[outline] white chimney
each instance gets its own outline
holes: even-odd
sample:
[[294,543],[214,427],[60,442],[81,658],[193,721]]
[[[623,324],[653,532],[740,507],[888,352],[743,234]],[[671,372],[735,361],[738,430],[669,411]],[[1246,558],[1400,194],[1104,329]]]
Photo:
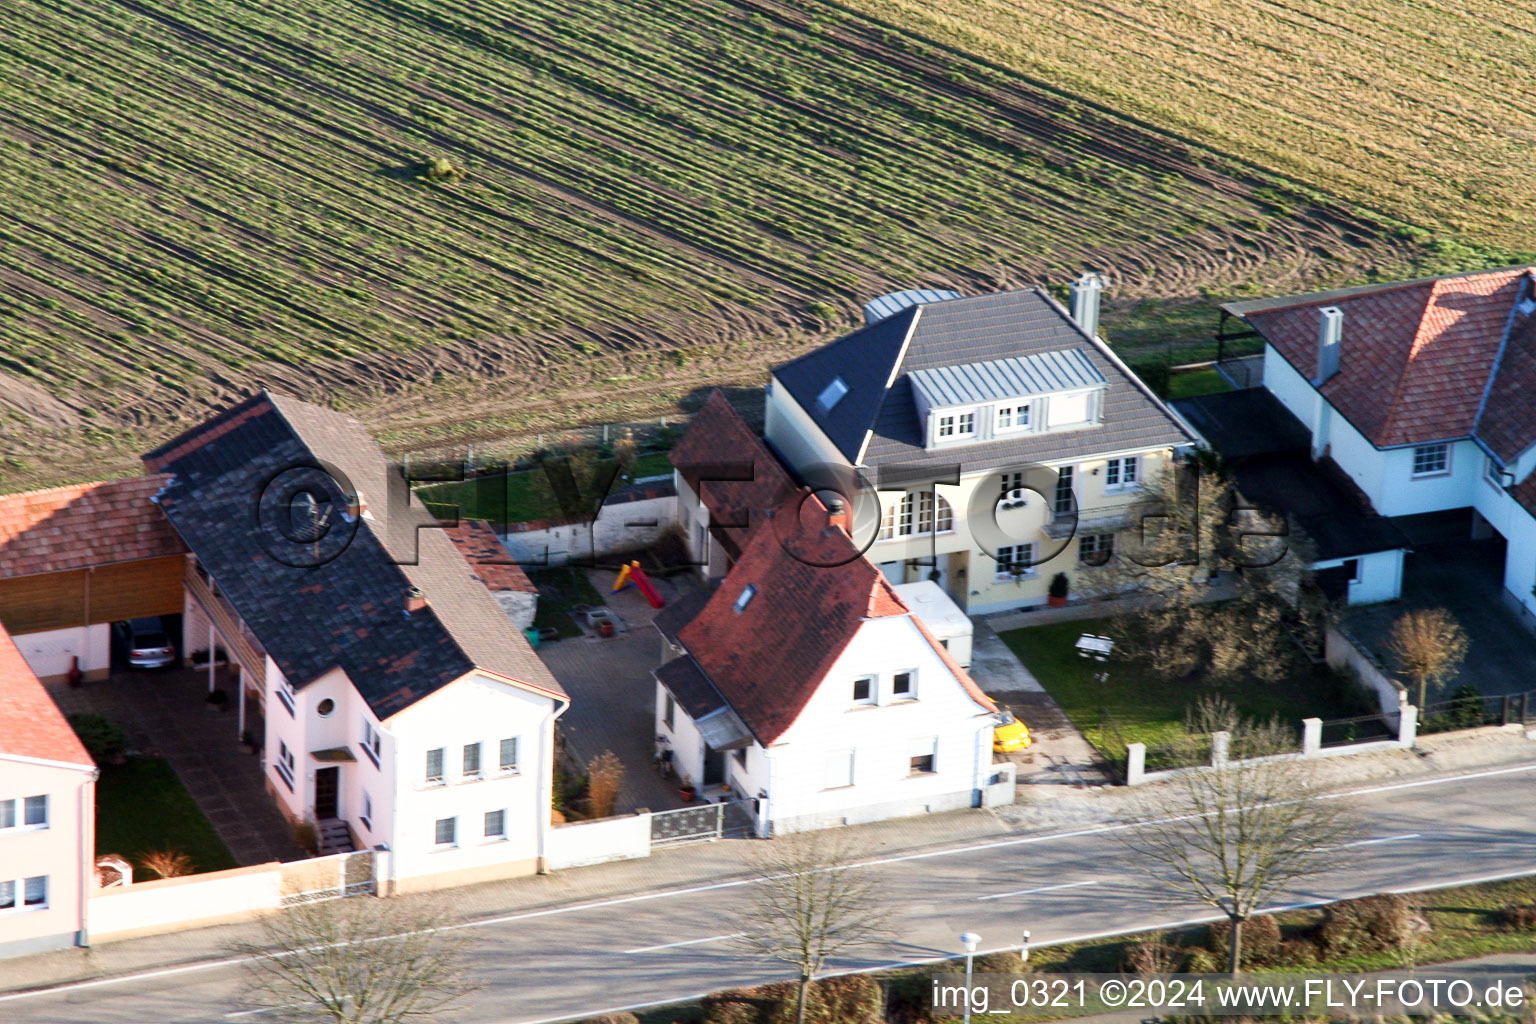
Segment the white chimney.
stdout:
[[1071,315],[1083,331],[1090,336],[1096,337],[1098,333],[1101,294],[1105,286],[1103,279],[1093,272],[1086,272],[1071,285]]
[[1316,386],[1320,386],[1338,372],[1344,313],[1337,307],[1330,306],[1320,309],[1319,334],[1316,375],[1312,383]]

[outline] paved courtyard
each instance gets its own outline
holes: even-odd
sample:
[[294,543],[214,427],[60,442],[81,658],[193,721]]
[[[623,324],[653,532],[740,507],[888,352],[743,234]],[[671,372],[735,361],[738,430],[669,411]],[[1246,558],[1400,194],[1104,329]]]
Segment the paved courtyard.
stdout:
[[[247,754],[240,744],[234,673],[220,668],[215,680],[232,698],[223,711],[210,710],[204,698],[208,690],[206,670],[172,669],[116,672],[107,679],[72,688],[63,684],[49,685],[49,692],[64,713],[95,712],[116,723],[129,737],[130,753],[165,758],[240,865],[302,859],[307,855],[293,840],[289,825],[264,787],[260,755]],[[247,706],[246,728],[260,740],[264,724],[253,706]]]
[[1382,647],[1393,623],[1408,609],[1445,607],[1459,622],[1469,637],[1467,656],[1457,676],[1428,698],[1432,703],[1449,699],[1456,689],[1469,683],[1488,696],[1518,693],[1536,689],[1536,636],[1504,603],[1501,596],[1504,556],[1500,541],[1464,541],[1417,544],[1406,559],[1402,600],[1348,609],[1342,617],[1346,628],[1359,642],[1372,645],[1385,665],[1392,666]]
[[[612,750],[626,766],[616,805],[616,813],[626,813],[642,807],[657,811],[685,806],[674,780],[665,779],[652,767],[655,751],[655,682],[650,672],[660,665],[661,637],[650,624],[656,612],[634,587],[609,595],[614,572],[592,570],[588,573],[596,590],[607,598],[608,607],[623,621],[624,630],[607,640],[591,634],[544,644],[538,653],[574,701],[557,723],[572,755],[584,764],[605,750]],[[693,580],[680,574],[669,579],[652,579],[664,600],[670,602],[695,587]]]

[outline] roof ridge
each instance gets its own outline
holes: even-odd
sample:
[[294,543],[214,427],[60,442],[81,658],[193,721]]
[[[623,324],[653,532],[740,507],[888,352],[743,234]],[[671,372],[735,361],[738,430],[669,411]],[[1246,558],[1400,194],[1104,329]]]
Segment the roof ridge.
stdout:
[[1450,280],[1457,280],[1487,274],[1494,274],[1523,269],[1536,269],[1536,263],[1517,263],[1504,266],[1463,271],[1452,274],[1432,275],[1401,281],[1378,282],[1278,297],[1222,302],[1219,307],[1239,316],[1245,316],[1250,313],[1271,313],[1358,297],[1384,295],[1399,290]]
[[[1536,296],[1536,270],[1528,269],[1519,278],[1515,293],[1497,351],[1480,399],[1478,408],[1473,418],[1472,435],[1486,451],[1492,454],[1492,448],[1478,436],[1494,385],[1500,374],[1512,335],[1515,321],[1521,303],[1527,291]],[[1504,460],[1495,455],[1495,459],[1501,466]]]

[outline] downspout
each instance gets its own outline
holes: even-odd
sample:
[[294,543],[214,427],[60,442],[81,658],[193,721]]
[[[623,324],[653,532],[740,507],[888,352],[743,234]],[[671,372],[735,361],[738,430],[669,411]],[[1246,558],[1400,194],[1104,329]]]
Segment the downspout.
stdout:
[[79,862],[82,868],[79,878],[79,905],[78,916],[79,926],[75,945],[84,948],[89,948],[89,901],[95,875],[94,842],[94,787],[100,769],[93,769],[79,789],[80,839]]
[[552,802],[554,759],[556,753],[555,730],[555,721],[569,709],[570,701],[560,702],[557,697],[557,709],[548,717],[544,745],[549,755],[541,757],[538,806],[536,810],[536,874],[548,874],[547,857],[548,838],[552,827]]

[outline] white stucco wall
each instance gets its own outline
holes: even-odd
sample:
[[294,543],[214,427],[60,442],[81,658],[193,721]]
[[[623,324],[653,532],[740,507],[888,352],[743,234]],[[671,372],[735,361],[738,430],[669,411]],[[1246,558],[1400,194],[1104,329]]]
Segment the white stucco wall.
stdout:
[[72,627],[15,635],[13,640],[35,675],[46,681],[62,680],[67,677],[74,657],[79,656],[79,666],[82,672],[104,676],[110,667],[110,623],[100,623],[88,626]]
[[660,497],[608,504],[602,507],[596,520],[589,524],[577,523],[532,530],[519,530],[520,524],[512,524],[501,540],[519,564],[530,567],[565,564],[572,558],[592,558],[639,549],[654,543],[674,520],[677,503],[672,494]]
[[283,894],[283,875],[280,865],[274,863],[174,878],[137,882],[131,886],[95,891],[90,900],[91,931],[93,942],[179,930],[247,918],[277,909]]
[[[16,883],[16,909],[0,911],[0,956],[10,956],[73,945],[86,926],[86,896],[92,883],[94,859],[94,766],[72,767],[0,754],[0,800],[16,800],[16,827],[0,830],[0,880]],[[45,827],[24,825],[24,799],[30,796],[48,796],[48,819]],[[47,876],[47,906],[28,908],[23,905],[24,880],[36,876]]]
[[[1401,548],[1389,551],[1376,552],[1358,557],[1359,567],[1356,580],[1348,584],[1346,599],[1349,605],[1366,604],[1397,599],[1401,594],[1404,559],[1404,552]],[[1326,569],[1340,566],[1345,563],[1345,559],[1321,560],[1312,564],[1314,569]]]
[[[427,884],[444,885],[536,872],[550,826],[555,700],[475,672],[445,687],[394,716],[385,723],[394,737],[395,782],[394,813],[390,842],[393,870],[398,880],[439,875]],[[519,764],[517,772],[501,773],[498,763],[500,740],[511,737],[519,738]],[[444,748],[444,783],[432,784],[425,779],[427,750]],[[437,819],[457,818],[457,842],[452,847],[439,847],[434,840]],[[481,774],[467,778],[461,770],[464,745],[481,743]],[[483,829],[485,812],[504,809],[506,838],[486,838]]]
[[[832,667],[821,687],[789,730],[766,753],[768,803],[765,812],[777,831],[851,823],[971,806],[990,773],[993,719],[968,696],[908,616],[869,620]],[[853,750],[853,785],[835,789],[825,786],[829,753]],[[935,772],[913,776],[908,768],[915,741],[936,743]],[[877,675],[879,704],[855,705],[852,699],[853,680],[864,675]],[[916,699],[896,701],[890,692],[894,673],[916,670]]]
[[665,721],[665,709],[667,696],[664,686],[658,683],[656,690],[655,723],[655,734],[666,737],[673,754],[673,768],[681,776],[698,785],[702,775],[704,745],[698,729],[680,705],[675,710],[670,728]]
[[566,823],[551,828],[548,846],[547,867],[551,870],[592,865],[619,860],[649,857],[651,844],[651,817],[649,813],[637,813],[590,821]]
[[775,379],[771,379],[765,393],[765,437],[783,460],[797,471],[813,465],[850,466],[850,460],[843,456],[784,386]]

